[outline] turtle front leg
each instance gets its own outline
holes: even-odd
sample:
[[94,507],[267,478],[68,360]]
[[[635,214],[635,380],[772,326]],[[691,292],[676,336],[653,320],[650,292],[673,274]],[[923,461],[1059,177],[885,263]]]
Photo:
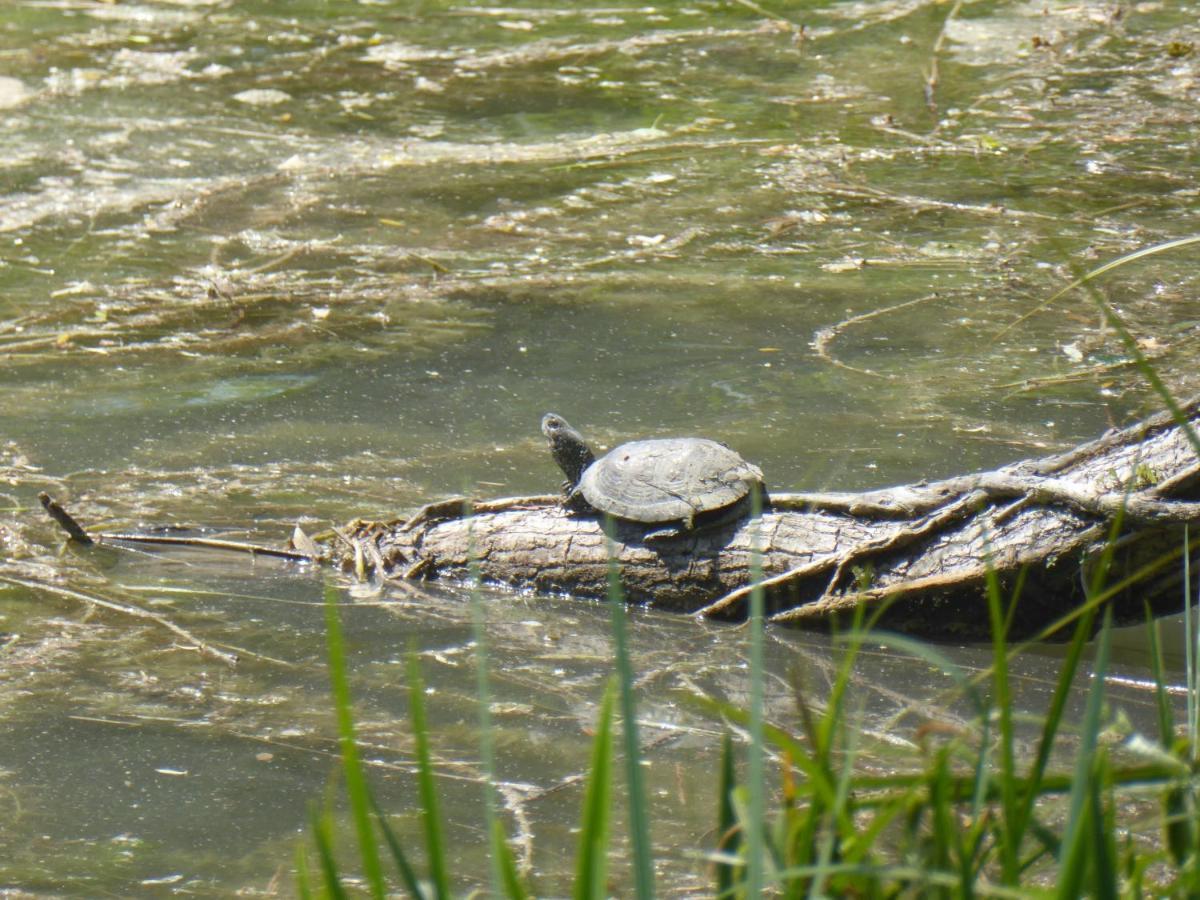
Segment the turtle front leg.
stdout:
[[563,485],[564,495],[562,503],[563,507],[569,511],[576,513],[582,513],[591,509],[590,505],[584,497],[582,491],[578,485],[572,485],[570,481],[566,481]]

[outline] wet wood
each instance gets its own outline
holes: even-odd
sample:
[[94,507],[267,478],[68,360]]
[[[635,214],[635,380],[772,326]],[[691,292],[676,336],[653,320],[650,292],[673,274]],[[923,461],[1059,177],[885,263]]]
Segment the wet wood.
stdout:
[[[662,540],[646,541],[647,526],[612,521],[610,538],[600,517],[564,511],[553,496],[501,499],[467,506],[461,497],[437,502],[403,523],[353,522],[343,530],[338,556],[344,568],[379,569],[388,577],[464,579],[474,559],[484,580],[518,589],[602,599],[607,595],[610,565],[616,565],[625,599],[668,610],[733,619],[746,616],[754,558],[760,556],[771,622],[826,625],[862,604],[886,608],[882,620],[892,627],[939,637],[976,638],[987,635],[986,586],[990,567],[1008,600],[1020,578],[1022,587],[1013,616],[1013,635],[1035,634],[1082,602],[1110,535],[1116,536],[1105,584],[1112,588],[1119,619],[1140,619],[1148,602],[1158,612],[1181,605],[1182,546],[1187,523],[1200,524],[1200,443],[1165,413],[1060,454],[931,484],[915,484],[861,493],[773,494],[760,520],[748,518]],[[1199,397],[1182,407],[1193,426],[1200,425]],[[1193,556],[1200,528],[1192,528]]]
[[85,546],[93,544],[93,540],[76,520],[55,500],[47,492],[40,492],[37,497],[45,512],[61,526],[71,539]]

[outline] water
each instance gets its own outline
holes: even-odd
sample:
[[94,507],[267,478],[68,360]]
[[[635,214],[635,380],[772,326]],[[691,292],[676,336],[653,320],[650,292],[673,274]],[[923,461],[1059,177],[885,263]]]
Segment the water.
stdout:
[[[557,410],[600,444],[642,435],[705,434],[727,441],[763,467],[771,487],[859,489],[983,468],[1070,445],[1147,408],[1147,396],[1119,341],[1082,294],[1019,322],[1081,269],[1194,230],[1197,54],[1197,22],[1183,3],[1113,17],[1109,6],[970,5],[946,25],[931,111],[922,86],[947,7],[848,3],[772,11],[806,27],[803,35],[740,4],[589,8],[331,2],[278,4],[9,2],[0,14],[0,77],[0,216],[0,472],[5,480],[4,575],[152,608],[204,640],[244,651],[233,669],[151,622],[87,608],[79,599],[10,583],[0,597],[4,725],[0,756],[2,883],[53,893],[193,892],[292,891],[291,851],[334,768],[317,573],[193,554],[59,554],[59,536],[37,509],[36,492],[49,489],[91,526],[202,525],[272,543],[357,516],[390,517],[452,492],[492,496],[550,490],[559,479],[536,428],[543,412]],[[582,769],[608,659],[607,612],[601,605],[488,593],[507,818],[544,890],[565,890],[580,790],[552,788]],[[452,834],[461,848],[480,844],[473,675],[466,596],[453,587],[376,595],[343,585],[356,695],[380,793],[402,832],[413,833],[411,755],[404,728],[403,651],[414,641],[426,668]],[[716,728],[678,698],[695,687],[740,700],[744,634],[730,628],[638,613],[633,637],[647,723],[658,844],[672,885],[706,884],[703,866],[688,855],[709,840]],[[1179,395],[1195,391],[1195,252],[1155,258],[1109,276],[1102,287]],[[863,668],[860,701],[881,737],[913,735],[895,708],[913,700],[954,718],[923,666],[882,653]],[[826,637],[772,634],[773,711],[794,724],[789,678],[796,665],[828,666]],[[1036,711],[1054,664],[1031,659],[1023,703]],[[487,877],[481,856],[463,849],[463,888]],[[972,667],[986,658],[970,647],[957,658]],[[1141,693],[1121,695],[1136,717]]]

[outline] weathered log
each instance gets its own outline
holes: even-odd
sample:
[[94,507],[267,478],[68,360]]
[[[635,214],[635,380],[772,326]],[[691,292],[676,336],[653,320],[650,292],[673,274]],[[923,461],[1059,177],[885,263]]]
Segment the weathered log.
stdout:
[[[599,516],[567,512],[553,495],[475,503],[465,515],[462,499],[440,501],[405,523],[353,523],[340,533],[342,564],[381,568],[388,577],[463,579],[475,564],[483,581],[525,590],[600,599],[608,594],[611,559],[626,600],[670,610],[734,619],[746,615],[753,560],[760,559],[771,622],[825,624],[861,604],[886,605],[885,624],[933,636],[977,638],[989,632],[985,589],[990,568],[1008,600],[1019,578],[1022,588],[1013,617],[1013,636],[1032,634],[1071,610],[1088,596],[1093,571],[1111,537],[1113,553],[1104,585],[1122,584],[1112,597],[1120,621],[1142,617],[1145,603],[1160,612],[1181,603],[1182,551],[1186,523],[1200,523],[1200,444],[1168,414],[1161,414],[1061,454],[1015,463],[992,472],[862,493],[773,494],[763,515],[647,542],[647,526],[625,521],[610,522],[611,538]],[[1200,425],[1199,397],[1182,408],[1193,426]]]

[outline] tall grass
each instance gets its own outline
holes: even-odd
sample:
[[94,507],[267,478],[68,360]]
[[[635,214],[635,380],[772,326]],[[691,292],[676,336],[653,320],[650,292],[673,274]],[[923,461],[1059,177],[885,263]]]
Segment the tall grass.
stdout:
[[609,607],[611,611],[615,658],[623,724],[623,744],[636,895],[641,900],[652,900],[654,895],[653,862],[649,828],[649,799],[646,794],[642,774],[642,764],[636,712],[633,668],[628,651],[625,608],[612,533],[613,527],[611,517],[606,517]]
[[[344,646],[337,606],[338,591],[328,586],[325,592],[327,646],[333,704],[336,712],[342,754],[340,767],[350,814],[358,839],[358,868],[371,896],[382,899],[392,889],[384,875],[378,843],[381,839],[396,871],[396,881],[409,897],[447,899],[454,896],[450,875],[452,860],[444,838],[430,745],[430,732],[424,706],[425,688],[416,652],[408,652],[407,671],[410,726],[414,740],[427,875],[421,879],[370,790],[357,750]],[[617,580],[613,582],[612,611],[617,673],[601,701],[583,807],[576,860],[575,900],[609,897],[607,863],[611,799],[614,785],[612,739],[615,695],[620,694],[624,720],[627,794],[629,798],[637,896],[653,898],[653,857],[649,841],[649,802],[641,783],[641,755],[638,743],[632,669],[627,652],[623,605]],[[491,848],[492,894],[518,900],[535,893],[518,871],[493,802],[495,774],[491,746],[490,694],[482,607],[476,577],[472,598],[478,665],[477,689],[480,701],[481,743],[485,774],[484,815]],[[336,828],[330,805],[313,811],[312,830],[320,876],[320,890],[316,888],[303,845],[296,850],[297,894],[302,897],[348,898],[347,875],[334,854]]]
[[761,546],[761,491],[755,487],[752,492],[751,578],[754,586],[750,595],[749,618],[749,666],[750,690],[747,805],[745,818],[746,890],[752,898],[760,896],[765,885],[765,864],[766,860],[765,821],[764,693],[765,675],[763,656],[764,622],[765,618]]
[[[1100,612],[1090,604],[1076,621],[1052,697],[1031,747],[1019,733],[1010,687],[1012,650],[1005,639],[1016,595],[1005,597],[996,578],[987,587],[995,638],[989,680],[981,685],[931,645],[874,630],[861,609],[849,630],[837,638],[841,659],[827,700],[821,707],[797,690],[797,734],[769,722],[762,708],[762,662],[752,665],[749,709],[708,701],[710,714],[747,729],[750,739],[744,767],[728,734],[723,742],[713,847],[706,856],[713,872],[713,896],[753,898],[774,892],[789,897],[848,896],[872,897],[1193,896],[1200,892],[1200,773],[1194,724],[1178,738],[1163,676],[1162,652],[1154,622],[1148,620],[1159,733],[1156,739],[1133,736],[1116,756],[1105,733],[1111,723],[1105,692],[1110,627],[1106,612],[1099,630],[1082,721],[1068,724],[1063,713],[1076,683],[1087,674],[1082,664]],[[413,653],[407,666],[411,725],[416,747],[425,870],[420,877],[374,800],[355,748],[352,708],[334,590],[326,597],[331,686],[338,721],[349,822],[358,842],[357,870],[372,897],[398,888],[412,897],[453,897],[453,861],[442,834],[420,669]],[[859,651],[866,641],[887,646],[947,673],[974,711],[973,728],[896,761],[893,775],[867,774],[858,767],[863,731],[847,700]],[[633,710],[632,667],[624,637],[625,619],[614,577],[613,608],[615,675],[602,697],[581,816],[573,896],[580,900],[611,895],[607,860],[612,798],[620,774],[614,766],[613,712]],[[314,812],[312,831],[318,876],[314,879],[303,847],[297,853],[297,891],[300,896],[344,897],[351,892],[333,849],[337,827],[329,808]],[[653,882],[639,883],[637,865],[654,863],[648,836],[650,801],[628,774],[641,765],[635,729],[625,720],[626,796],[641,811],[643,838],[631,808],[632,889],[654,891]],[[488,827],[495,861],[492,894],[515,898],[537,894],[516,869],[497,816]],[[1161,847],[1128,840],[1130,828],[1144,826],[1127,797],[1158,793]],[[1196,718],[1195,672],[1189,671],[1188,716]],[[1074,764],[1056,771],[1051,761],[1068,751]],[[390,859],[395,875],[387,878],[380,859]]]

